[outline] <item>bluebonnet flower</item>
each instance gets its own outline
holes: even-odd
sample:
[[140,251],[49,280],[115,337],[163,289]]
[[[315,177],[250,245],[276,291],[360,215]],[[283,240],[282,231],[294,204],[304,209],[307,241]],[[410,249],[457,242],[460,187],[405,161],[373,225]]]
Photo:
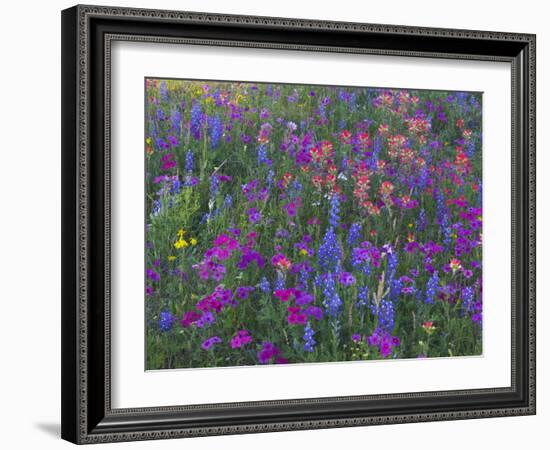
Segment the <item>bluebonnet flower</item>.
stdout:
[[171,330],[176,319],[169,311],[162,311],[160,314],[158,325],[160,330],[165,332]]
[[434,194],[436,201],[436,212],[437,222],[440,227],[440,230],[443,235],[443,243],[447,249],[452,239],[452,230],[449,223],[449,212],[447,207],[445,203],[445,199],[443,194],[438,188]]
[[349,96],[348,103],[350,112],[356,111],[355,110],[357,106],[356,104],[357,102],[357,94],[354,90]]
[[197,140],[201,140],[201,132],[203,124],[203,114],[201,108],[201,106],[199,102],[194,101],[191,109],[190,116],[190,130],[193,137]]
[[416,289],[415,292],[415,299],[417,302],[421,302],[422,300],[423,293],[422,289]]
[[210,189],[210,195],[212,199],[216,197],[219,192],[220,188],[220,183],[219,178],[215,175],[214,174],[211,178]]
[[471,139],[466,146],[466,155],[471,159],[474,155],[476,147],[474,143]]
[[168,89],[166,81],[163,80],[160,85],[159,93],[160,95],[161,100],[164,102],[168,101]]
[[325,118],[326,114],[325,107],[325,105],[321,103],[319,106],[319,115],[323,118]]
[[394,279],[396,280],[392,280],[390,287],[390,297],[393,301],[394,300],[398,297],[401,292],[402,288],[402,281],[399,279]]
[[295,179],[292,184],[288,192],[291,197],[294,197],[298,196],[300,192],[303,188],[303,186],[298,179]]
[[362,228],[361,224],[356,222],[351,225],[348,233],[348,237],[347,241],[349,246],[353,246],[354,245],[360,240],[361,236],[361,232]]
[[443,194],[440,189],[436,189],[434,193],[435,198],[436,202],[436,212],[437,222],[442,228],[448,224],[448,213],[449,215],[448,209],[445,203],[445,198]]
[[425,303],[431,304],[434,303],[434,300],[437,293],[437,289],[439,286],[439,281],[438,272],[434,271],[432,275],[428,281],[426,285],[426,290]]
[[277,274],[277,276],[274,285],[274,290],[280,290],[285,288],[285,275],[278,271]]
[[378,313],[378,323],[379,327],[389,333],[393,330],[395,323],[395,314],[393,302],[390,300],[385,299],[380,302]]
[[172,126],[172,128],[175,134],[180,135],[181,133],[181,119],[182,117],[180,111],[177,109],[173,109],[171,113],[170,119]]
[[370,169],[375,170],[377,169],[377,166],[381,149],[382,149],[382,140],[379,135],[374,140],[373,150],[372,155],[370,159]]
[[192,173],[194,164],[193,156],[193,152],[192,150],[188,150],[186,154],[185,161],[185,171],[188,173]]
[[470,104],[474,109],[478,109],[480,108],[480,104],[477,99],[474,95],[471,95],[470,100],[469,99]]
[[349,97],[349,93],[342,89],[340,89],[338,93],[338,97],[340,101],[347,101]]
[[314,338],[315,333],[311,326],[309,320],[308,322],[304,329],[304,334],[303,338],[305,343],[303,347],[305,351],[309,352],[313,352],[317,342]]
[[417,220],[416,225],[418,231],[421,232],[425,230],[428,224],[425,211],[424,209],[421,209]]
[[471,286],[467,286],[462,289],[462,302],[463,300],[462,308],[465,313],[469,312],[473,309],[474,299],[474,290]]
[[266,180],[266,184],[268,188],[271,188],[273,186],[274,178],[274,172],[273,170],[269,170]]
[[341,308],[343,303],[338,294],[336,288],[336,284],[333,276],[330,272],[323,277],[323,285],[324,305],[327,309],[330,316],[335,317],[339,315]]
[[483,187],[480,179],[477,180],[478,192],[477,190],[476,205],[477,207],[481,208],[482,203],[483,193],[482,194]]
[[359,289],[357,297],[356,307],[360,308],[365,307],[367,306],[369,302],[368,299],[369,289],[367,285],[360,287]]
[[162,206],[162,204],[160,200],[157,199],[153,201],[152,206],[152,213],[155,217],[156,216],[160,213]]
[[342,158],[340,167],[342,172],[345,172],[348,168],[348,162],[349,162],[346,156],[343,156]]
[[333,227],[329,227],[318,250],[318,262],[323,270],[337,272],[340,265],[341,254],[341,250]]
[[170,194],[175,195],[179,194],[181,191],[182,185],[183,185],[180,179],[178,178],[177,178],[173,180],[170,189]]
[[208,117],[208,127],[210,135],[211,141],[211,146],[214,150],[218,145],[222,136],[224,126],[222,121],[219,116]]
[[418,177],[417,186],[421,192],[424,190],[427,184],[429,176],[429,171],[427,165],[424,165],[420,171],[420,176]]
[[451,245],[452,237],[452,230],[451,226],[448,225],[448,218],[446,215],[441,225],[441,230],[443,234],[443,243],[448,250],[450,243]]
[[303,289],[307,289],[310,276],[310,273],[313,269],[309,265],[304,262],[301,267],[299,274],[299,281],[300,285]]
[[257,151],[257,157],[258,165],[262,165],[265,164],[265,165],[270,167],[272,165],[272,161],[267,157],[267,149],[265,145],[259,145]]
[[227,194],[224,200],[223,206],[226,208],[230,208],[233,204],[233,199],[232,195],[228,194]]
[[259,288],[262,292],[267,293],[271,292],[270,291],[270,284],[267,278],[265,277],[266,276],[262,277],[259,284]]
[[338,195],[333,195],[331,199],[330,203],[329,222],[331,226],[335,228],[339,226],[340,218],[339,213],[340,215],[339,199]]
[[395,275],[398,262],[398,259],[397,252],[392,249],[387,253],[387,272],[386,270],[388,283],[392,282]]
[[308,283],[310,278],[311,274],[314,270],[310,262],[306,260],[302,262],[293,264],[291,270],[291,272],[295,274],[297,273],[299,277],[299,283],[300,289],[307,290]]
[[166,119],[166,115],[164,111],[160,108],[157,108],[157,113],[156,111],[157,119],[157,120],[162,121],[164,121]]

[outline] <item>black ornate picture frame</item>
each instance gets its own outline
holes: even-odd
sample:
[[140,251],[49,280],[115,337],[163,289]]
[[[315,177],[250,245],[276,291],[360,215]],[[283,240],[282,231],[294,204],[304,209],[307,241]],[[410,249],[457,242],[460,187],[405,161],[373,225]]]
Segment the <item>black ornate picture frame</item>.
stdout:
[[[535,414],[535,35],[525,34],[243,16],[78,5],[62,12],[62,437],[77,444],[339,427],[523,415]],[[110,148],[111,44],[115,41],[133,41],[327,52],[506,62],[511,64],[512,236],[511,386],[483,389],[300,399],[125,409],[113,409],[111,405],[111,320]]]

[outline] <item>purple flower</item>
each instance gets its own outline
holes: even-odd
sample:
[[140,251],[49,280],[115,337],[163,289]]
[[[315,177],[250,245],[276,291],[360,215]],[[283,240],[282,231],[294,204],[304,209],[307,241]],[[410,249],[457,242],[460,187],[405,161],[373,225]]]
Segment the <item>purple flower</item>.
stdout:
[[302,311],[300,307],[293,306],[286,308],[289,313],[287,317],[287,322],[291,325],[305,325],[307,321],[307,317],[306,316]]
[[471,318],[474,323],[481,323],[482,318],[482,314],[480,313],[476,313],[472,315],[472,318]]
[[240,348],[245,345],[251,342],[252,342],[252,338],[250,335],[248,330],[239,330],[235,336],[231,339],[231,343],[230,344],[232,349],[239,348]]
[[309,316],[313,317],[317,320],[321,320],[323,316],[323,309],[319,307],[313,306],[308,306],[308,307],[304,309],[304,313]]
[[289,217],[293,217],[296,216],[297,208],[297,203],[295,202],[292,202],[285,204],[283,207]]
[[306,305],[311,303],[315,300],[314,299],[313,295],[309,294],[309,293],[298,290],[296,290],[294,296],[295,294],[295,302],[296,304],[301,306]]
[[387,339],[383,339],[380,345],[380,354],[385,358],[392,354],[392,347],[390,341]]
[[406,294],[412,294],[416,291],[415,290],[414,286],[406,286],[401,289],[401,293]]
[[170,134],[167,138],[169,142],[172,147],[176,147],[177,146],[179,142],[178,140],[175,136],[171,135]]
[[256,209],[258,208],[251,208],[247,210],[247,212],[248,218],[251,223],[256,223],[260,221],[262,217],[260,212]]
[[372,335],[370,335],[367,339],[369,346],[378,346],[380,343],[380,337],[376,330],[374,331]]
[[208,311],[204,312],[202,316],[197,320],[194,323],[197,328],[202,328],[206,326],[206,325],[210,325],[216,322],[216,318],[212,312]]
[[235,291],[235,297],[236,297],[241,300],[244,300],[248,298],[251,292],[253,292],[255,288],[252,286],[239,286]]
[[152,269],[147,269],[146,272],[147,277],[154,281],[160,281],[160,275]]
[[260,363],[264,364],[269,363],[272,359],[280,354],[280,350],[272,343],[267,341],[263,342],[261,350],[258,353],[258,358]]
[[351,273],[347,272],[340,272],[339,277],[339,282],[344,286],[349,286],[355,284],[356,280],[354,276]]
[[198,320],[201,316],[202,315],[195,311],[187,311],[184,315],[180,323],[182,327],[187,327]]
[[211,349],[214,345],[222,342],[222,339],[218,336],[214,336],[205,340],[201,345],[202,348],[207,351]]
[[239,269],[243,270],[247,268],[251,263],[255,262],[258,268],[263,268],[265,265],[265,260],[261,254],[247,247],[243,247],[242,252],[243,252],[240,260],[237,265]]

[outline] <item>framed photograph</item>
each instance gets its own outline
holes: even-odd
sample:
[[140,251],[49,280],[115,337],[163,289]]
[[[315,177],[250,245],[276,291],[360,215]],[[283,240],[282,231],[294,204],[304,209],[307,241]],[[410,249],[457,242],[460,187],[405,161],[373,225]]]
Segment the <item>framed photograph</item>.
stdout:
[[91,6],[76,6],[62,11],[62,437],[77,444],[535,414],[535,35]]

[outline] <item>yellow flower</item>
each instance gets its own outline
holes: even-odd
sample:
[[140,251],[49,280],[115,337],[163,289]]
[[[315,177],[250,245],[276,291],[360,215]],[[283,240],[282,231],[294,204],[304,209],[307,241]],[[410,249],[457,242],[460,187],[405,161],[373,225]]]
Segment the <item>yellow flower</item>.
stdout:
[[308,251],[305,249],[301,249],[299,252],[301,255],[306,256],[308,255]]
[[172,255],[171,255],[167,257],[168,261],[174,261],[176,258],[176,256]]
[[179,238],[174,244],[175,249],[179,249],[190,246],[189,245],[189,243],[185,240],[183,238]]
[[197,240],[195,238],[191,238],[190,241],[191,245],[193,245],[193,246],[197,244]]
[[152,141],[151,137],[147,137],[145,142],[149,145],[153,144],[152,143]]

